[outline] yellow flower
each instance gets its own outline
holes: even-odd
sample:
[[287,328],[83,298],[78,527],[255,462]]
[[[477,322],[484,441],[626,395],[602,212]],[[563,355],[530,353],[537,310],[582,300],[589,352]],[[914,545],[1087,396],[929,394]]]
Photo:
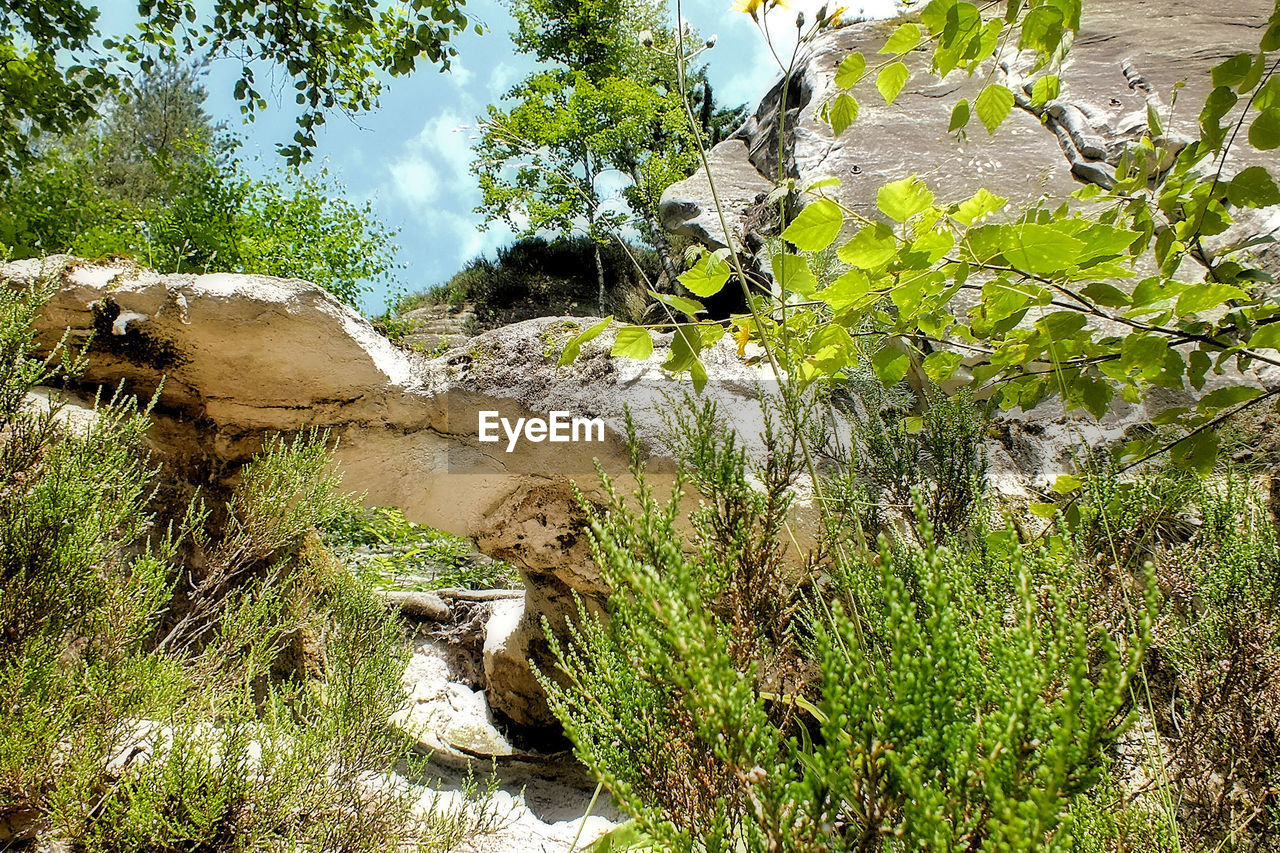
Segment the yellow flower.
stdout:
[[766,12],[774,7],[789,8],[790,0],[735,0],[731,11],[744,12],[756,19],[762,11]]

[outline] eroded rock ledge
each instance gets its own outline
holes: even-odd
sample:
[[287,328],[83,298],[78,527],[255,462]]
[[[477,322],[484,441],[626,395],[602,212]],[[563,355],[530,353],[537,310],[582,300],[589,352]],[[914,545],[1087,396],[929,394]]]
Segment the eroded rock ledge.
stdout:
[[[571,605],[573,592],[596,597],[604,591],[581,537],[581,516],[571,492],[574,480],[591,491],[596,458],[610,474],[625,475],[630,460],[623,439],[623,410],[629,406],[658,473],[673,470],[661,432],[667,393],[679,389],[660,372],[663,345],[648,362],[612,361],[609,333],[590,344],[573,368],[555,369],[562,345],[589,319],[543,318],[489,332],[434,360],[395,348],[364,319],[318,287],[303,281],[239,275],[163,275],[123,263],[97,265],[63,256],[5,264],[0,275],[11,286],[48,286],[53,295],[38,320],[38,342],[46,353],[63,339],[89,356],[77,386],[86,409],[101,386],[110,394],[117,386],[145,401],[158,392],[150,438],[161,459],[173,470],[229,479],[270,434],[319,427],[331,429],[345,488],[365,494],[368,504],[400,507],[411,520],[474,539],[484,551],[519,566],[528,585],[524,604],[507,614],[486,644],[486,670],[492,674],[490,700],[498,711],[523,726],[551,723],[528,663],[545,653],[540,618],[560,619]],[[478,441],[477,412],[492,410],[513,421],[557,410],[606,422],[604,442],[557,444],[523,442],[510,454],[505,444]],[[750,441],[761,416],[755,388],[771,377],[744,364],[727,344],[707,354],[715,378],[707,390]]]

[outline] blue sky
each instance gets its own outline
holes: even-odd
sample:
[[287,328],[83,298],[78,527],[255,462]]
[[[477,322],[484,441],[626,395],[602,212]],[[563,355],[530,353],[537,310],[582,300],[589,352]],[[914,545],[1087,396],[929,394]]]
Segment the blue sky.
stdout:
[[[455,42],[459,52],[450,71],[442,73],[425,64],[411,76],[392,81],[377,110],[352,120],[333,114],[319,138],[318,157],[344,185],[351,200],[370,199],[381,221],[399,231],[400,259],[406,266],[400,275],[406,291],[415,292],[445,281],[471,257],[492,251],[512,238],[499,223],[482,232],[483,217],[472,212],[479,201],[479,191],[469,170],[475,118],[536,66],[532,59],[516,54],[509,38],[511,19],[500,0],[469,0],[468,14],[489,29],[483,36],[469,32]],[[687,0],[682,14],[703,36],[718,35],[716,47],[704,54],[718,99],[723,104],[755,103],[779,72],[749,16],[731,10],[732,0]],[[284,83],[269,98],[272,107],[252,124],[243,124],[230,92],[239,68],[225,61],[210,68],[208,110],[248,140],[241,154],[259,159],[255,169],[272,170],[281,163],[274,146],[293,137],[293,89]],[[134,23],[133,3],[103,3],[100,26],[103,33],[118,32]],[[793,13],[782,9],[770,15],[772,29],[794,39]],[[850,1],[850,14],[875,12],[892,6],[892,0]],[[389,294],[377,291],[365,300],[364,311],[380,314]],[[810,19],[821,0],[795,0],[792,9],[808,9]]]

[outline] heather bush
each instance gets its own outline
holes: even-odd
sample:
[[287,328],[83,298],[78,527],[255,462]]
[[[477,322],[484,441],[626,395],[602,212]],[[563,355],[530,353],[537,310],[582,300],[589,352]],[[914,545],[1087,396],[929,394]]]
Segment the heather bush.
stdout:
[[[919,491],[912,499],[919,539],[853,549],[835,565],[782,559],[790,547],[786,518],[797,462],[782,430],[770,430],[768,462],[754,470],[708,404],[678,422],[685,428],[680,480],[670,502],[655,497],[637,464],[638,490],[626,498],[604,477],[608,505],[591,513],[590,533],[597,562],[614,591],[601,618],[582,611],[568,643],[551,642],[560,668],[545,680],[554,708],[582,759],[635,819],[635,828],[654,848],[691,850],[1072,849],[1075,806],[1101,777],[1102,759],[1130,716],[1130,691],[1152,628],[1145,607],[1115,631],[1093,629],[1089,580],[1064,540],[1029,546],[1006,530],[984,538],[981,547],[939,545]],[[684,532],[680,496],[686,487],[698,501]]]

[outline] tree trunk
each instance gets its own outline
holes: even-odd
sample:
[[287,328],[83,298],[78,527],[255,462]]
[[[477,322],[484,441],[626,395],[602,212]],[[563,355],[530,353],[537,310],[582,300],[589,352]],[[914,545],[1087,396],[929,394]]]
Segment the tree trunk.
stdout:
[[[657,251],[662,268],[668,279],[668,287],[673,288],[679,274],[671,255],[670,238],[652,208],[647,204],[641,204],[638,213],[642,216],[652,232],[652,240]],[[630,172],[633,182],[638,188],[641,184],[641,180],[637,170],[633,167]],[[658,290],[658,282],[652,282],[653,289]]]
[[650,212],[646,210],[646,216],[653,231],[653,238],[661,264],[668,280],[668,287],[673,288],[678,278],[679,273],[671,255],[671,246],[669,237],[661,225]]
[[598,242],[593,242],[595,264],[598,278],[598,308],[600,316],[605,316],[605,311],[604,305],[605,297],[605,278],[600,247]]

